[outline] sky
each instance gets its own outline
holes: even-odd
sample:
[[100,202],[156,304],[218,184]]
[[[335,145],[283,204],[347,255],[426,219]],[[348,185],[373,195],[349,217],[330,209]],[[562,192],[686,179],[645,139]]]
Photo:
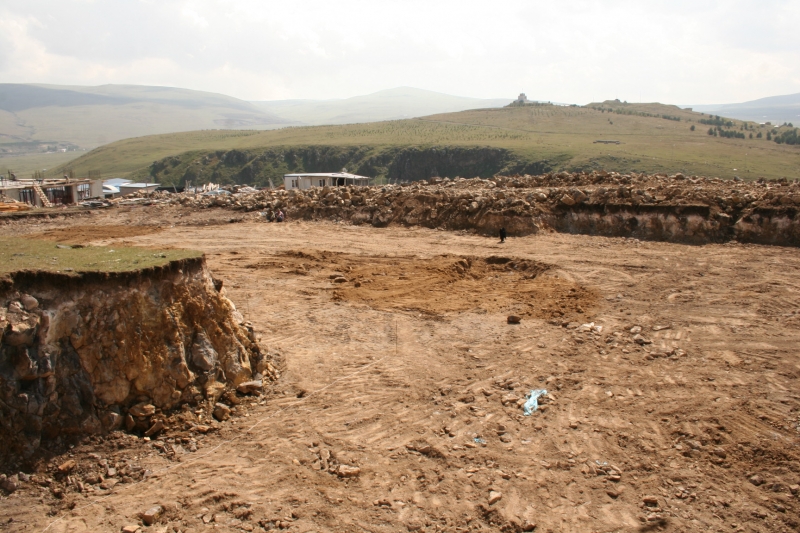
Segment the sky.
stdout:
[[0,0],[0,82],[74,85],[133,84],[169,86],[216,92],[247,100],[344,98],[404,86],[479,98],[513,98],[524,91],[529,98],[581,104],[608,99],[685,104],[733,103],[800,91],[800,0],[595,0],[480,0],[370,0]]

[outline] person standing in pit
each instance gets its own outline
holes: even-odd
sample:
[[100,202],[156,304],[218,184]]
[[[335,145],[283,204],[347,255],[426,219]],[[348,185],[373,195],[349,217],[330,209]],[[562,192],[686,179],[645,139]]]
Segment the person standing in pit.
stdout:
[[501,227],[499,231],[500,241],[502,243],[504,243],[506,239],[507,235],[505,227]]

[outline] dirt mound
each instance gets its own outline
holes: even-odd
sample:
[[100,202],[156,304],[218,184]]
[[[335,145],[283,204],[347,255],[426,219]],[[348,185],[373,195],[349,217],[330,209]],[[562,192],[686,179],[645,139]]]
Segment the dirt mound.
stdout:
[[411,256],[370,256],[318,251],[291,251],[272,258],[249,264],[247,268],[271,270],[277,275],[308,276],[316,278],[335,301],[348,301],[367,305],[375,309],[414,312],[433,317],[470,310],[480,313],[509,312],[517,315],[568,321],[590,311],[597,303],[597,292],[551,274],[553,266],[531,260],[500,256],[480,257],[445,255],[425,259]]

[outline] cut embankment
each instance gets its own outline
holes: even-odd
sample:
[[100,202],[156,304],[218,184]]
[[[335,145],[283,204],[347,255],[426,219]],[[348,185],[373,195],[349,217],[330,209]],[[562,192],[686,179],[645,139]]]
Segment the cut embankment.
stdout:
[[[165,413],[182,404],[209,403],[210,410],[226,388],[246,387],[254,390],[277,375],[268,355],[259,347],[253,331],[224,294],[221,282],[213,279],[201,255],[186,252],[185,257],[138,269],[81,272],[32,270],[10,272],[0,283],[0,435],[5,445],[0,458],[31,457],[42,444],[61,446],[80,436],[122,428],[140,433],[157,432]],[[47,243],[55,251],[94,254],[111,254],[110,249],[63,249]]]

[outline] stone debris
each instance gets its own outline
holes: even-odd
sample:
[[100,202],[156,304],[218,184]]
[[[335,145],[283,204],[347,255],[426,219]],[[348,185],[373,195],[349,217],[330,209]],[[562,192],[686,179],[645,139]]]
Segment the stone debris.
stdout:
[[141,514],[140,517],[145,525],[150,526],[152,525],[160,518],[164,511],[164,509],[161,505],[157,505],[150,508],[146,511]]
[[145,403],[144,402],[133,406],[129,409],[129,413],[131,416],[144,418],[152,416],[155,414],[155,406],[151,404]]
[[249,395],[260,395],[262,391],[263,386],[263,382],[259,380],[249,381],[241,383],[237,387],[237,391],[242,394]]
[[521,317],[515,315],[511,315],[507,317],[507,323],[510,324],[519,324],[521,321]]
[[0,487],[8,493],[13,493],[18,489],[20,485],[20,481],[18,475],[14,475],[6,477],[6,474],[0,474]]
[[69,473],[75,468],[77,464],[75,460],[70,459],[66,461],[58,466],[58,471],[63,474]]
[[39,304],[38,300],[32,296],[25,294],[20,295],[20,301],[26,311],[33,311],[38,308]]
[[213,417],[217,420],[221,422],[226,420],[230,417],[231,413],[231,409],[226,405],[222,403],[216,403],[214,407],[213,413]]
[[[269,214],[282,209],[288,219],[331,219],[382,227],[392,223],[451,229],[471,229],[487,235],[494,235],[505,226],[509,235],[525,235],[548,229],[577,233],[633,236],[637,238],[697,243],[725,241],[732,238],[745,242],[800,246],[800,222],[793,211],[800,205],[800,184],[790,180],[741,182],[699,176],[627,174],[594,171],[573,173],[562,172],[539,175],[496,176],[490,179],[436,178],[427,181],[367,187],[316,187],[305,190],[268,189],[256,191],[233,185],[231,194],[210,195],[166,192],[137,193],[115,201],[178,205],[193,209],[220,208]],[[786,228],[777,229],[779,224],[789,224]]]
[[657,507],[659,505],[659,501],[657,497],[655,496],[646,496],[642,498],[642,501],[645,506],[653,507]]
[[136,533],[142,528],[138,525],[126,525],[121,528],[122,533]]
[[157,420],[144,434],[146,437],[150,437],[156,434],[161,431],[165,428],[165,423],[161,420]]
[[356,477],[360,475],[361,471],[360,467],[355,467],[347,465],[339,465],[337,469],[336,468],[336,473],[339,477],[346,478]]
[[493,490],[489,492],[488,503],[489,505],[493,505],[501,500],[503,496],[501,492]]

